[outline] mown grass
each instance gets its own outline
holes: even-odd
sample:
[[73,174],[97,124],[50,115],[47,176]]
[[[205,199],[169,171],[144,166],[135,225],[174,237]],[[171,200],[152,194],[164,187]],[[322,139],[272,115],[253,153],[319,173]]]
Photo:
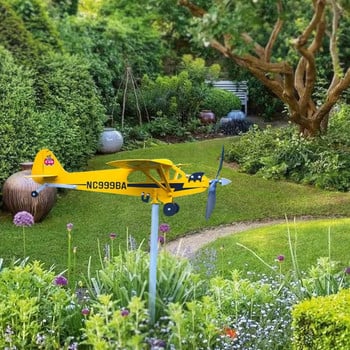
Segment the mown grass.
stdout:
[[[325,257],[338,263],[339,272],[350,266],[350,256],[349,252],[350,240],[350,218],[332,218],[307,221],[299,220],[288,220],[283,224],[278,224],[249,230],[218,239],[202,248],[198,253],[200,261],[205,259],[209,252],[216,252],[216,260],[214,270],[221,275],[229,277],[235,268],[245,274],[253,272],[258,279],[260,274],[274,275],[282,272],[288,274],[294,271],[308,271],[312,266],[317,264],[317,259]],[[277,262],[277,256],[285,256],[284,262]],[[297,268],[293,262],[292,254],[296,258]]]
[[[102,247],[109,242],[109,234],[114,231],[118,236],[113,245],[125,247],[126,233],[134,237],[138,243],[145,241],[144,247],[147,247],[150,229],[151,206],[134,197],[72,191],[60,192],[56,205],[43,222],[37,224],[27,229],[27,254],[32,259],[39,259],[49,266],[54,265],[60,270],[66,269],[67,243],[66,223],[75,224],[72,232],[73,240],[72,245],[77,247],[76,263],[80,272],[85,272],[90,255],[93,265],[97,267],[98,261],[97,242],[99,241]],[[225,165],[221,175],[232,180],[230,186],[218,187],[216,208],[210,220],[206,221],[204,217],[207,193],[177,199],[181,209],[178,214],[172,217],[166,217],[160,212],[160,222],[167,222],[171,227],[171,231],[167,238],[172,239],[204,228],[241,221],[247,221],[271,218],[279,218],[309,215],[314,216],[350,216],[350,199],[347,193],[328,192],[314,188],[291,183],[266,180],[258,177],[240,173],[232,167]],[[175,163],[182,163],[185,172],[204,171],[210,178],[216,175],[221,148],[224,143],[227,148],[234,138],[226,138],[197,142],[168,145],[122,152],[111,155],[98,155],[91,160],[88,169],[107,168],[106,162],[116,159],[143,158],[169,158]],[[15,256],[22,257],[22,229],[14,226],[10,214],[2,212],[0,218],[0,256],[8,260]]]

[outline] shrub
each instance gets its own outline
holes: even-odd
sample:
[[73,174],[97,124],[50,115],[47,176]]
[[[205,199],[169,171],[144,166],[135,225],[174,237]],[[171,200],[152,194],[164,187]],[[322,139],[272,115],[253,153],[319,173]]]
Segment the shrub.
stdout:
[[221,133],[232,136],[235,135],[239,135],[248,131],[252,125],[251,121],[245,120],[229,120],[229,121],[222,123],[220,123],[219,128],[218,128]]
[[80,329],[82,325],[81,309],[83,305],[79,305],[70,291],[55,283],[55,275],[52,270],[46,271],[38,261],[28,264],[23,261],[1,270],[0,277],[0,327],[1,331],[0,342],[0,347],[4,349],[58,349],[62,344],[68,345],[72,340],[76,342],[80,341]]
[[0,109],[0,137],[1,141],[0,158],[0,188],[7,177],[12,173],[19,170],[19,162],[30,160],[34,154],[34,150],[39,138],[39,134],[36,120],[37,114],[35,110],[35,92],[33,86],[33,80],[32,73],[28,70],[17,65],[9,52],[0,46],[0,83],[1,89],[0,96],[1,100]]
[[231,110],[239,110],[241,107],[241,103],[238,97],[232,93],[228,91],[219,88],[211,87],[206,90],[204,99],[199,107],[204,110],[209,110],[213,111],[217,118],[225,117]]
[[[37,102],[38,106],[42,112],[43,125],[45,129],[43,138],[46,137],[47,143],[45,146],[52,148],[51,143],[55,144],[56,142],[53,137],[58,138],[57,135],[56,127],[62,131],[60,135],[63,139],[62,145],[58,143],[59,148],[58,153],[62,152],[65,156],[60,160],[68,166],[68,169],[75,169],[86,165],[86,161],[91,155],[95,153],[98,146],[99,137],[103,127],[103,123],[106,118],[104,109],[100,101],[93,81],[89,73],[88,65],[77,56],[61,55],[52,53],[42,58],[41,65],[39,71],[39,76],[36,81],[37,95]],[[54,122],[53,118],[61,119]],[[67,144],[71,145],[66,148]]]
[[[112,295],[112,300],[117,301],[119,309],[125,307],[131,302],[133,296],[138,297],[146,303],[148,299],[149,258],[149,254],[139,248],[135,250],[128,250],[102,263],[101,269],[96,272],[96,277],[92,277],[90,272],[90,279],[87,281],[92,298],[98,298],[101,294]],[[202,293],[201,286],[198,276],[192,272],[191,266],[187,260],[176,257],[163,251],[158,254],[157,279],[156,312],[156,320],[165,315],[165,308],[171,302],[179,302],[181,305],[195,297],[199,297]]]
[[318,187],[330,190],[348,191],[350,187],[350,162],[349,139],[346,133],[348,120],[346,109],[341,109],[339,114],[333,116],[334,120],[330,124],[329,132],[326,136],[315,138],[305,138],[298,134],[294,126],[280,128],[259,130],[257,127],[252,129],[233,144],[228,153],[228,159],[239,163],[241,170],[248,173],[261,175],[266,178],[291,180],[297,182],[314,185]]
[[125,307],[121,308],[117,300],[112,299],[111,295],[99,295],[97,302],[92,304],[92,311],[87,320],[84,330],[85,344],[91,345],[95,349],[123,349],[127,350],[142,349],[146,349],[145,346],[148,334],[148,314],[143,301],[138,297],[133,296]]
[[6,1],[0,1],[0,43],[8,50],[12,53],[14,58],[23,64],[23,62],[32,62],[38,58],[38,47],[30,32],[26,29],[24,23]]
[[153,81],[147,74],[143,78],[141,85],[141,93],[147,110],[151,116],[156,117],[159,115],[165,116],[171,119],[176,119],[183,127],[192,119],[199,116],[201,105],[206,98],[209,88],[205,81],[209,77],[213,78],[217,76],[220,70],[220,66],[214,65],[206,67],[204,61],[198,58],[194,59],[191,55],[184,55],[182,63],[182,69],[179,74],[171,76],[159,76]]
[[21,19],[23,22],[26,29],[31,33],[33,38],[39,43],[38,48],[43,52],[49,48],[57,50],[61,48],[61,44],[59,38],[58,32],[53,24],[54,22],[49,18],[48,13],[42,2],[37,0],[29,0],[25,1],[21,0],[10,0],[8,1],[12,8]]
[[350,316],[348,311],[350,307],[350,294],[349,290],[341,290],[338,294],[322,297],[317,297],[301,302],[294,307],[292,312],[293,318],[293,349],[330,349],[341,350],[350,348]]

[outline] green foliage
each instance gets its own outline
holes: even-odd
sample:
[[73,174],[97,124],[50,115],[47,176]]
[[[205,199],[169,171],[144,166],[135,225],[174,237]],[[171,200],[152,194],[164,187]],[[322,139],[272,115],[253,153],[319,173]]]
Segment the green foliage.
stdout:
[[246,120],[228,120],[230,121],[221,122],[218,128],[219,131],[225,135],[239,135],[248,131],[251,126],[252,128],[252,124],[250,121]]
[[208,89],[205,94],[205,98],[200,105],[200,108],[204,110],[212,110],[217,118],[225,117],[231,110],[239,110],[241,107],[241,103],[238,97],[230,92],[225,90],[213,87]]
[[[42,58],[39,72],[39,76],[36,81],[37,89],[37,102],[42,112],[41,116],[42,120],[41,127],[43,131],[41,146],[45,146],[53,149],[58,155],[62,155],[60,160],[71,169],[76,169],[85,165],[87,160],[96,151],[100,134],[106,117],[93,81],[89,73],[87,64],[78,57],[74,56],[55,54],[49,54]],[[52,145],[58,146],[57,151]]]
[[73,337],[77,342],[82,325],[81,318],[81,305],[77,304],[74,295],[63,287],[55,284],[55,275],[53,271],[46,271],[38,261],[27,264],[23,261],[2,269],[0,275],[0,344],[1,348],[22,349],[58,349],[64,342],[67,346]]
[[18,164],[22,161],[29,161],[34,154],[34,150],[39,139],[39,134],[36,125],[37,114],[35,110],[35,92],[33,86],[33,77],[31,72],[24,68],[17,66],[13,59],[11,54],[0,46],[0,97],[1,101],[0,108],[0,137],[1,141],[0,162],[0,187],[6,178],[15,171],[18,171]]
[[120,308],[118,301],[114,300],[110,295],[100,295],[95,303],[92,304],[92,311],[87,320],[84,328],[85,344],[91,345],[94,349],[107,350],[112,348],[117,349],[133,350],[140,349],[147,349],[146,345],[148,321],[148,314],[143,301],[139,297],[135,296],[131,297],[130,301],[124,308]]
[[[160,115],[165,116],[171,119],[175,118],[183,126],[194,117],[198,116],[203,103],[210,89],[204,80],[217,76],[220,70],[219,65],[214,65],[206,67],[202,59],[194,58],[188,54],[183,57],[182,69],[179,74],[171,76],[158,76],[154,81],[147,75],[143,77],[141,88],[142,95],[147,110],[151,116],[155,116]],[[225,103],[225,100],[216,101],[216,102]]]
[[324,297],[318,297],[307,300],[294,306],[292,313],[293,317],[293,349],[334,349],[339,350],[348,349],[350,345],[350,317],[348,312],[350,305],[350,294],[348,289],[340,291],[338,294]]
[[[112,295],[112,300],[117,302],[120,308],[125,307],[131,302],[133,296],[137,296],[146,303],[148,300],[148,295],[149,285],[148,281],[149,273],[149,254],[139,248],[135,250],[128,250],[113,257],[102,263],[101,269],[96,272],[96,277],[92,277],[89,271],[90,278],[87,282],[89,287],[90,293],[93,298],[98,297],[102,294]],[[182,304],[201,294],[201,285],[197,275],[192,272],[191,265],[184,259],[180,259],[173,256],[164,251],[158,254],[157,273],[156,318],[157,319],[164,315],[166,306],[171,302],[178,302]]]
[[146,73],[152,75],[159,71],[160,67],[161,58],[163,54],[163,47],[157,31],[148,27],[147,29],[136,23],[137,19],[113,15],[108,17],[68,17],[61,21],[59,26],[65,49],[71,54],[78,55],[89,62],[89,70],[99,91],[108,115],[116,119],[119,113],[117,102],[117,92],[123,94],[124,88],[131,89],[130,97],[128,95],[128,106],[133,100],[134,89],[127,84],[125,73],[127,67],[131,67],[134,77],[140,77]]
[[340,111],[332,116],[328,134],[321,138],[307,139],[298,134],[295,128],[290,126],[282,129],[276,129],[268,128],[264,130],[252,129],[237,142],[233,143],[228,155],[228,159],[238,162],[242,171],[252,174],[257,174],[269,179],[286,179],[301,183],[311,184],[324,189],[346,191],[350,188],[350,171],[348,170],[350,165],[349,138],[346,132],[346,127],[349,122],[347,107],[343,106]]
[[16,13],[22,20],[26,29],[30,32],[34,40],[40,43],[38,47],[42,53],[51,48],[56,50],[61,48],[61,45],[59,37],[58,32],[48,14],[47,10],[44,6],[42,1],[38,0],[8,0],[8,2]]
[[23,64],[23,62],[32,62],[38,58],[38,48],[37,44],[33,38],[32,34],[27,30],[22,20],[9,5],[7,1],[0,1],[0,42],[6,49],[10,51],[17,60]]

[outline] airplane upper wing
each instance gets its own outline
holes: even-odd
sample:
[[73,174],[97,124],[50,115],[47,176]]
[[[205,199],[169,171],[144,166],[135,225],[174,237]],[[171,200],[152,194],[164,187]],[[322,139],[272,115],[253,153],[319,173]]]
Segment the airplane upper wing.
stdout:
[[139,170],[144,171],[142,170],[152,169],[169,168],[173,166],[173,162],[167,159],[133,159],[129,160],[120,160],[112,161],[107,163],[108,165],[120,168],[124,168],[134,170]]
[[[132,172],[135,171],[139,171],[143,172],[146,176],[161,188],[168,192],[172,192],[172,189],[169,183],[169,173],[170,169],[174,167],[173,162],[167,159],[133,159],[131,160],[120,160],[108,162],[107,164],[113,166],[128,169]],[[152,170],[157,172],[159,177],[158,178],[151,174]]]
[[55,178],[59,175],[53,174],[46,174],[40,175],[41,174],[37,175],[29,175],[25,177],[32,178]]

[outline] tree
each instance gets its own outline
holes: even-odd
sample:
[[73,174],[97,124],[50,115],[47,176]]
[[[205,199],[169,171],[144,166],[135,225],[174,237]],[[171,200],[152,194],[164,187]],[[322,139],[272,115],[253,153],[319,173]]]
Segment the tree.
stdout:
[[[200,7],[199,0],[195,3],[188,0],[179,0],[179,3],[190,11],[193,17],[192,25],[194,36],[250,72],[288,106],[290,120],[299,126],[301,132],[306,136],[314,136],[326,132],[330,111],[340,98],[342,94],[350,85],[350,69],[345,63],[340,44],[346,25],[349,1],[323,0],[306,1],[302,0],[254,0],[250,1],[214,0]],[[328,55],[331,69],[328,85],[322,101],[316,100],[319,74],[325,62],[324,57],[326,51]],[[292,39],[289,33],[294,33]]]

